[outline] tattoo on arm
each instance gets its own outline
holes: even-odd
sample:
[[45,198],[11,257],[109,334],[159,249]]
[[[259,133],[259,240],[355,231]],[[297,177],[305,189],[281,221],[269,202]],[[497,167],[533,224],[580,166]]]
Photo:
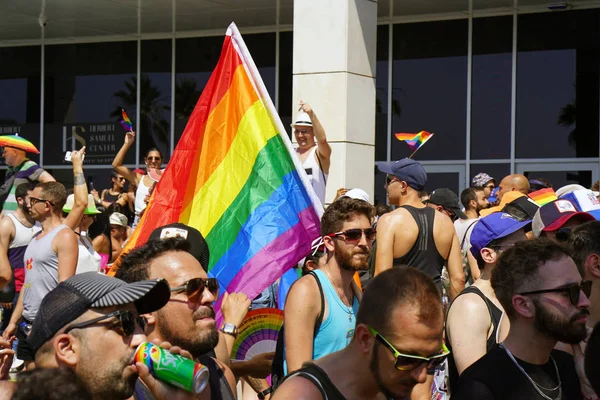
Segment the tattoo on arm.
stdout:
[[76,173],[74,176],[74,185],[82,185],[86,183],[85,177],[83,173]]

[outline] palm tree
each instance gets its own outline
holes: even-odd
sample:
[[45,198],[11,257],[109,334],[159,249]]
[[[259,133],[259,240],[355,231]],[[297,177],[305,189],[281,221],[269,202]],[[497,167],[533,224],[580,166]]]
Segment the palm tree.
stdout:
[[197,84],[195,80],[188,78],[177,80],[175,90],[175,119],[188,119],[193,111],[202,91],[197,88]]

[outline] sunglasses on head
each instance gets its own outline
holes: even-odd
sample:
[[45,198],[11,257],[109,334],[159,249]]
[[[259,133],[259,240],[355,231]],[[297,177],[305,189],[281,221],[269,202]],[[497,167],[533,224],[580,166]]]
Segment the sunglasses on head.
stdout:
[[351,229],[326,235],[333,238],[340,236],[347,242],[352,243],[352,242],[357,243],[361,240],[363,233],[368,241],[374,240],[376,235],[376,230],[373,228],[359,229],[361,228],[354,228],[356,229]]
[[203,278],[193,278],[186,282],[180,286],[174,287],[170,289],[171,293],[185,292],[187,297],[191,301],[196,300],[200,296],[201,296],[206,287],[212,293],[215,298],[218,297],[219,291],[219,284],[216,278],[201,279]]
[[135,316],[132,312],[125,310],[118,310],[94,319],[69,326],[64,332],[67,333],[74,329],[81,329],[111,318],[116,317],[119,323],[114,325],[119,326],[123,337],[130,337],[135,331],[135,327],[136,321],[141,330],[145,331],[147,321],[145,317],[139,316]]
[[558,292],[559,293],[568,293],[570,301],[576,307],[580,298],[580,293],[582,292],[589,298],[591,294],[592,286],[592,281],[582,281],[581,284],[572,284],[564,287],[551,289],[539,290],[517,293],[520,295],[528,295],[537,294]]
[[441,352],[440,354],[430,357],[424,357],[413,355],[409,355],[401,353],[386,339],[374,329],[369,326],[368,328],[375,338],[391,351],[396,358],[394,366],[397,370],[404,371],[409,371],[425,364],[427,369],[432,369],[442,364],[450,353],[450,352],[443,342]]

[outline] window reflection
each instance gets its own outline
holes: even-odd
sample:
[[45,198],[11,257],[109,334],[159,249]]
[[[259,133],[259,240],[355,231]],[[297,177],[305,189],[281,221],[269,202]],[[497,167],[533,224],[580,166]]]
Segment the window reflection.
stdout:
[[[393,116],[393,132],[417,132],[425,130],[436,134],[419,152],[415,159],[463,159],[465,155],[467,64],[468,30],[467,19],[394,25],[393,98],[398,107]],[[392,158],[397,159],[411,155],[407,145],[393,138],[392,143]]]

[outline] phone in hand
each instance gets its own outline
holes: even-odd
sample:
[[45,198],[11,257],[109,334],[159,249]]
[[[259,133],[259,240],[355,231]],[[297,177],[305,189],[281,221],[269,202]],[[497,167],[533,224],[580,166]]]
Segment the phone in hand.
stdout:
[[[65,154],[64,160],[68,162],[71,162],[72,158],[72,153],[71,151],[67,151]],[[82,157],[82,162],[85,158],[85,153]]]

